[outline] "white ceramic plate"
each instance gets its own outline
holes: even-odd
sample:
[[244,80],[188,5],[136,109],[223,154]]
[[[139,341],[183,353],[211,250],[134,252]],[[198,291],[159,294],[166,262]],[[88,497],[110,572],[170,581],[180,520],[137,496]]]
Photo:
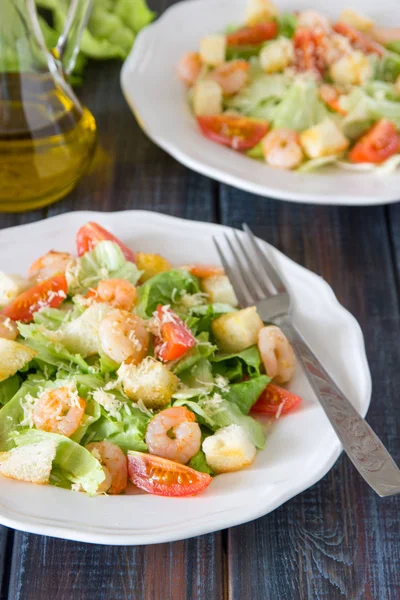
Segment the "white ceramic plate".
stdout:
[[[86,495],[48,486],[37,486],[2,478],[0,488],[0,523],[21,530],[81,541],[109,544],[144,544],[170,541],[206,533],[242,523],[266,514],[316,482],[331,468],[341,451],[340,444],[302,373],[298,372],[292,387],[304,400],[301,410],[278,421],[267,438],[266,449],[258,453],[254,466],[240,472],[218,476],[205,492],[196,497],[181,499],[164,498],[131,491],[128,495],[90,498]],[[93,219],[109,229],[134,249],[161,253],[176,264],[192,262],[218,262],[211,237],[225,230],[222,226],[183,220],[150,212],[131,211],[116,213],[75,212],[35,223],[0,231],[0,269],[23,274],[33,259],[51,248],[74,252],[75,231],[86,222]],[[293,294],[295,323],[342,388],[362,414],[366,413],[370,401],[371,383],[362,334],[357,322],[337,301],[330,287],[319,277],[274,250],[275,258]]]
[[[294,201],[320,204],[371,205],[398,201],[400,197],[400,170],[389,176],[350,172],[334,167],[326,167],[324,171],[308,174],[299,174],[270,168],[265,165],[210,141],[202,136],[188,107],[184,85],[176,78],[176,66],[179,59],[184,53],[199,48],[199,41],[204,35],[224,30],[228,24],[244,22],[245,0],[189,0],[172,6],[153,24],[141,32],[122,70],[121,83],[124,94],[143,129],[151,139],[179,161],[192,169],[222,182],[259,195]],[[313,3],[319,10],[332,17],[337,17],[342,9],[349,6],[371,16],[383,24],[400,24],[400,3],[392,0],[338,0],[333,3],[329,0],[319,0]],[[312,2],[301,0],[275,0],[281,10],[297,10],[311,7]]]

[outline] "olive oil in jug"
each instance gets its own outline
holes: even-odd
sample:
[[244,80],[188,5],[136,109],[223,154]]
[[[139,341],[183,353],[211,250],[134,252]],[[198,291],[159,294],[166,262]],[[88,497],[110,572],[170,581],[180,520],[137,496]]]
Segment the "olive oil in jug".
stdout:
[[63,91],[56,87],[50,75],[34,73],[7,73],[0,76],[0,211],[18,211],[41,207],[54,201],[68,193],[75,185],[90,164],[95,147],[96,129],[94,118],[84,106],[80,111]]
[[92,0],[76,0],[71,6],[64,30],[55,49],[51,52],[46,48],[36,11],[35,0],[0,0],[0,211],[20,211],[42,207],[62,197],[72,189],[90,164],[96,146],[96,127],[94,118],[86,107],[82,106],[68,82],[67,78],[74,66],[81,35],[86,23]]

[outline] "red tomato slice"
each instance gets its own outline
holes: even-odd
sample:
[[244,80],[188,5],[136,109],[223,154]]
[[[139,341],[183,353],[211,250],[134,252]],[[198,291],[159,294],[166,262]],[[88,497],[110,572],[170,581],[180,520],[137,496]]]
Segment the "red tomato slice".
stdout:
[[212,265],[192,264],[182,266],[182,268],[187,270],[193,275],[198,278],[202,279],[203,278],[207,278],[213,276],[220,276],[225,274],[224,268]]
[[368,54],[376,54],[380,56],[384,54],[385,50],[382,46],[362,33],[358,30],[343,22],[339,22],[332,27],[336,32],[342,35],[348,39],[353,47],[359,50]]
[[385,119],[381,119],[364,135],[360,139],[349,153],[349,159],[355,163],[381,163],[391,156],[395,154],[399,151],[399,136],[393,123]]
[[157,456],[134,451],[128,451],[127,457],[128,461],[128,471],[129,477],[133,484],[149,493],[162,496],[179,497],[195,495],[205,489],[212,482],[212,477],[208,474],[199,472],[187,466]]
[[269,384],[259,398],[250,411],[257,413],[271,415],[283,415],[289,413],[298,406],[301,401],[300,397],[279,386],[273,384]]
[[233,148],[234,150],[241,151],[253,148],[267,133],[269,125],[265,122],[250,118],[224,115],[213,115],[211,116],[203,116],[197,117],[198,124],[204,136],[220,144]]
[[126,259],[131,262],[135,262],[135,256],[132,250],[111,233],[96,223],[92,222],[89,222],[78,230],[76,237],[76,241],[78,256],[81,256],[85,253],[92,250],[99,242],[106,240],[116,243],[121,249]]
[[272,21],[268,21],[251,26],[246,26],[238,30],[227,35],[226,38],[227,46],[256,45],[272,39],[276,37],[278,32],[278,26],[276,22]]
[[157,314],[161,324],[161,339],[156,339],[155,348],[155,353],[161,360],[166,361],[176,360],[180,358],[191,348],[195,345],[195,339],[191,331],[175,312],[161,305],[157,306]]
[[46,307],[57,308],[67,296],[68,286],[65,276],[62,274],[58,274],[35,285],[18,296],[5,307],[0,313],[16,321],[21,321],[26,323],[32,321],[34,313],[40,309]]
[[324,45],[325,32],[321,31],[314,31],[305,27],[299,27],[296,31],[293,41],[295,53],[295,66],[296,70],[302,72],[311,71],[320,75],[322,74],[326,66],[324,56],[325,52]]

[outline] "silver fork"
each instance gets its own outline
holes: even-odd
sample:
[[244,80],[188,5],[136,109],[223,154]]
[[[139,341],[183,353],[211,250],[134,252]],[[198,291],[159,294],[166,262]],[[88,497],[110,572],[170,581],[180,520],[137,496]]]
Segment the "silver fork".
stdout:
[[224,268],[230,279],[242,307],[255,305],[263,322],[272,322],[281,328],[290,341],[302,365],[310,383],[335,432],[340,440],[345,451],[361,475],[380,497],[384,497],[400,493],[400,470],[380,440],[342,392],[319,361],[291,320],[291,299],[285,285],[278,272],[259,245],[255,237],[247,225],[243,224],[246,244],[234,229],[232,236],[224,235],[225,241],[234,260],[230,261],[218,239],[214,237],[214,242]]

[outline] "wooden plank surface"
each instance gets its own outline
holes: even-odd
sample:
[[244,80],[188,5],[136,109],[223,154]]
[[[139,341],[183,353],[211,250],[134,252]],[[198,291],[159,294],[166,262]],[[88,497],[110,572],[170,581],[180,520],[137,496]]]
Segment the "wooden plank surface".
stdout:
[[[392,600],[400,597],[400,543],[399,498],[378,499],[361,480],[347,459],[343,456],[321,482],[267,516],[230,530],[182,542],[144,547],[111,547],[84,544],[22,533],[0,528],[0,554],[1,600],[123,600],[127,599],[162,600],[205,599],[256,600],[339,599]],[[141,132],[119,91],[119,64],[89,65],[84,86],[78,93],[95,114],[100,134],[99,148],[92,171],[66,199],[48,209],[22,215],[0,215],[0,228],[36,220],[71,210],[119,210],[131,208],[153,210],[186,218],[220,222],[235,226],[246,220],[259,236],[269,241],[295,260],[322,275],[333,287],[339,299],[359,319],[365,335],[368,356],[373,375],[374,395],[368,419],[396,459],[400,463],[398,392],[400,382],[399,305],[400,255],[400,205],[389,208],[343,208],[297,205],[262,199],[215,183],[184,168],[158,148]],[[150,4],[160,10],[169,4],[168,0],[158,0]]]

